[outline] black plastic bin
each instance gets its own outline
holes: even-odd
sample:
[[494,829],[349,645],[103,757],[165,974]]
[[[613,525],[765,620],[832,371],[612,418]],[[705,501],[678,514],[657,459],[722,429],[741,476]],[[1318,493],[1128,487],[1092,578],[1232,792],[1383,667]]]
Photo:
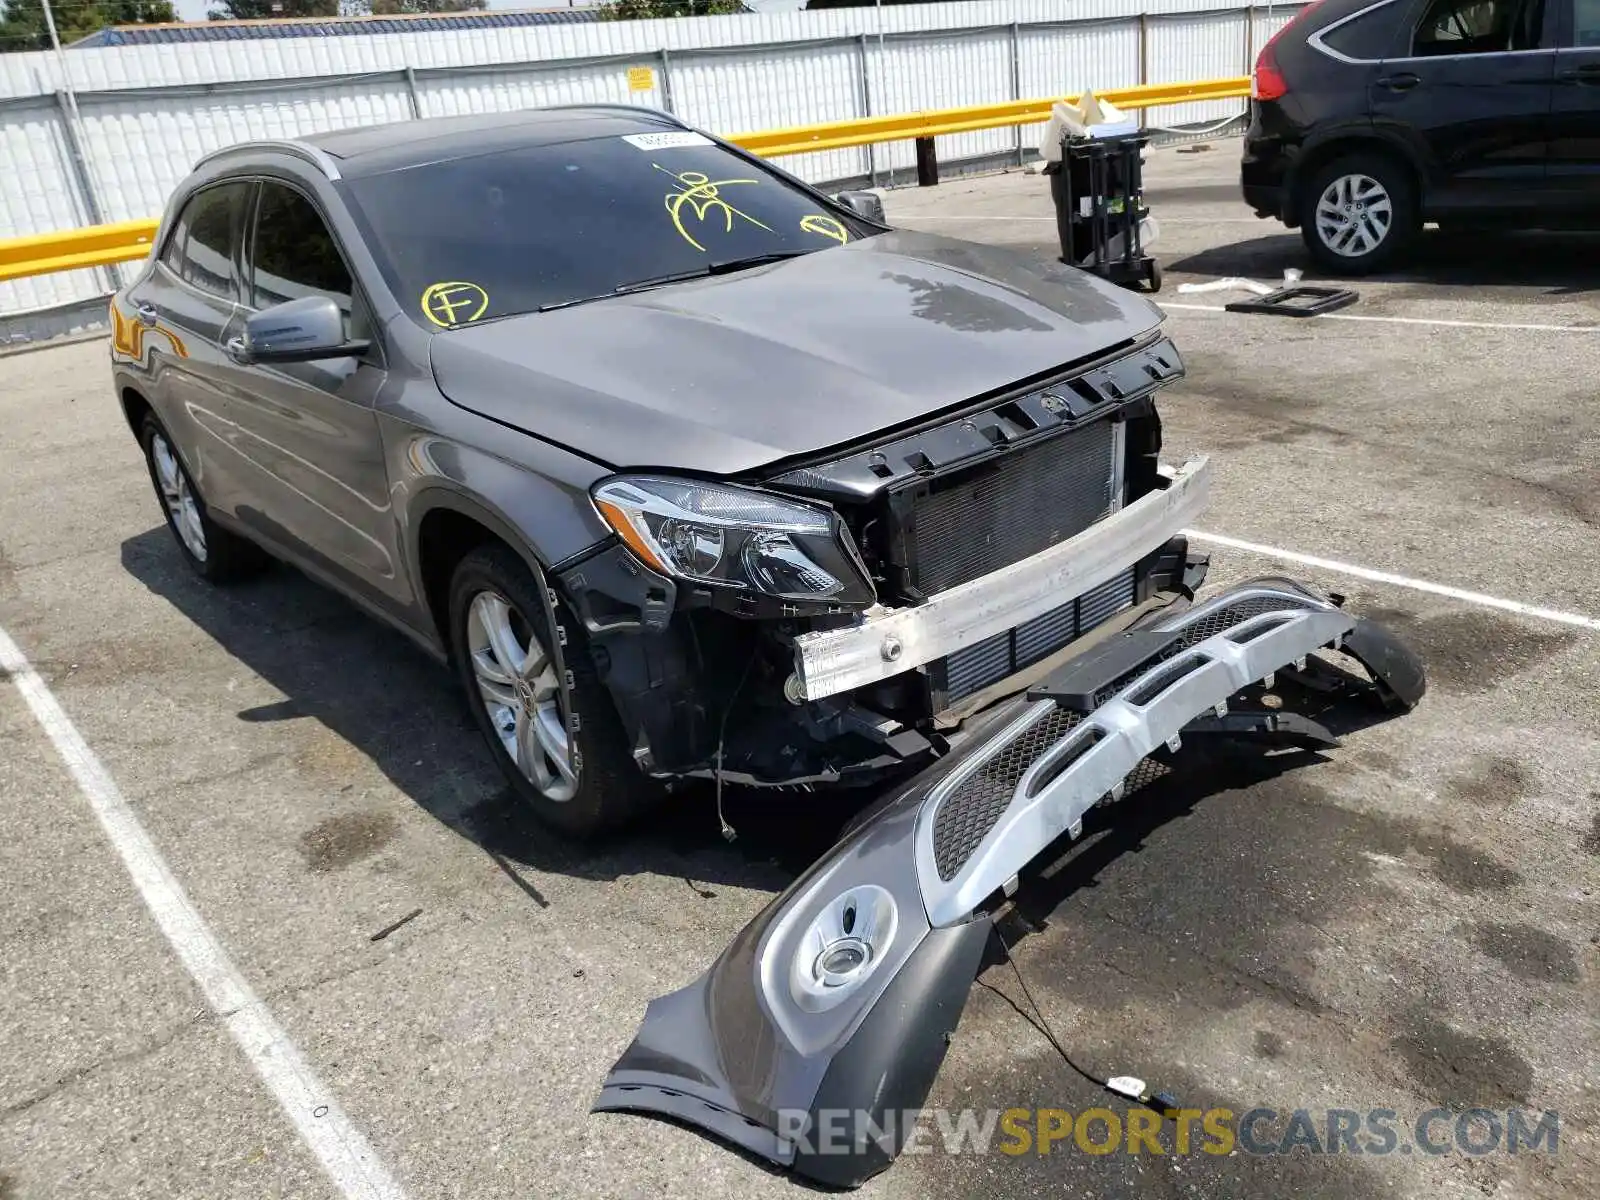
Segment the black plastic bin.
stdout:
[[1045,165],[1055,209],[1062,261],[1089,270],[1119,285],[1159,291],[1161,284],[1160,264],[1142,251],[1141,222],[1149,213],[1142,196],[1142,152],[1148,141],[1148,134],[1136,133],[1098,138],[1082,136],[1063,138],[1061,162]]

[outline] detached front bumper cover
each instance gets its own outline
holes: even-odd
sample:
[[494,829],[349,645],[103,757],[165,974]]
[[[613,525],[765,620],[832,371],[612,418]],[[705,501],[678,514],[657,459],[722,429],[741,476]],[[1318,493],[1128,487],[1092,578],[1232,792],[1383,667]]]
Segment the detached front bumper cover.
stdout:
[[960,1016],[990,933],[986,903],[1064,833],[1078,835],[1085,812],[1107,796],[1120,796],[1126,779],[1148,754],[1177,742],[1191,721],[1219,713],[1233,694],[1325,647],[1339,648],[1365,665],[1385,701],[1409,709],[1426,687],[1420,661],[1385,630],[1286,579],[1246,583],[1126,635],[1120,652],[1098,648],[1065,665],[1027,701],[1008,708],[962,750],[931,767],[849,835],[747,926],[700,980],[650,1004],[640,1030],[605,1082],[595,1110],[638,1110],[693,1124],[821,1183],[853,1187],[890,1165],[911,1129],[904,1117],[923,1103]]

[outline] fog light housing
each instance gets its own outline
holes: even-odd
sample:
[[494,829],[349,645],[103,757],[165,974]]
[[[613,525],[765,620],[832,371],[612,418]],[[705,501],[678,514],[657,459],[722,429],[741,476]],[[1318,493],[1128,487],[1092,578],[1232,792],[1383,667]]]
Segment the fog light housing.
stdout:
[[892,894],[878,885],[864,884],[839,893],[816,910],[797,945],[790,971],[790,993],[801,1009],[812,1012],[826,1011],[853,992],[872,975],[893,944],[898,925],[898,912]]
[[845,986],[858,973],[870,964],[872,957],[872,949],[869,943],[855,937],[844,937],[827,945],[818,956],[813,966],[813,976],[825,987]]

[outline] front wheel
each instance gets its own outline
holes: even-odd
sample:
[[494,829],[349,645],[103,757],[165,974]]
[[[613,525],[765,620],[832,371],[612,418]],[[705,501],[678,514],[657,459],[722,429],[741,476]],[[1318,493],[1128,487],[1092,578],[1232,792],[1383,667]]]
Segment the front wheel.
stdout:
[[1337,275],[1362,275],[1384,269],[1408,248],[1420,230],[1417,197],[1408,171],[1381,155],[1357,154],[1331,162],[1313,175],[1301,195],[1300,230],[1308,250],[1319,266]]
[[551,625],[539,582],[525,564],[505,546],[491,544],[469,553],[457,567],[450,590],[450,631],[453,654],[467,701],[496,761],[515,793],[543,823],[579,838],[592,837],[626,824],[657,792],[631,758],[621,725],[579,630],[556,609],[556,625]]

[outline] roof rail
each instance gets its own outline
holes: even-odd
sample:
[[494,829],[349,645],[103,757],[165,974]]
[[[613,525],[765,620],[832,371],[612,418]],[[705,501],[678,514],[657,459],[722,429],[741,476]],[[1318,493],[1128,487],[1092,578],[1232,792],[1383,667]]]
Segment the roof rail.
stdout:
[[196,161],[195,168],[215,159],[240,151],[274,151],[301,158],[313,165],[329,180],[340,180],[341,174],[336,160],[322,149],[304,142],[289,140],[256,140],[236,144],[209,152]]
[[539,106],[528,111],[555,111],[594,110],[613,111],[639,117],[657,117],[668,123],[681,127],[685,124],[681,118],[664,110],[638,105],[615,102],[575,102],[562,104]]

